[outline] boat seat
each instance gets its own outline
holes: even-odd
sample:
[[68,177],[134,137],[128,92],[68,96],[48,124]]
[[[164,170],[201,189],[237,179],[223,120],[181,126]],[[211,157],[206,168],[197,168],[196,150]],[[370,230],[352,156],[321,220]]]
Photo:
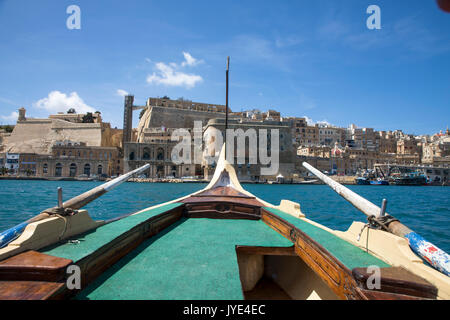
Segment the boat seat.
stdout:
[[352,270],[352,274],[360,287],[365,290],[366,295],[376,295],[377,291],[386,294],[403,295],[420,298],[431,299],[436,299],[437,295],[437,288],[426,280],[401,267],[392,267],[388,268],[380,268],[380,289],[372,289],[376,293],[368,292],[367,281],[374,274],[368,272],[367,268],[356,268]]
[[35,251],[27,251],[7,259],[0,262],[0,281],[8,280],[35,281],[51,281],[55,282],[64,279],[66,275],[66,270],[69,265],[72,264],[72,260],[52,256]]
[[117,239],[129,232],[134,228],[158,216],[184,206],[184,203],[172,203],[144,211],[104,225],[94,230],[75,237],[53,246],[45,248],[40,252],[54,256],[69,259],[76,263],[86,257],[101,249],[104,245],[112,244]]
[[63,291],[65,287],[65,283],[54,282],[32,281],[0,281],[0,300],[46,300],[50,298],[55,297]]

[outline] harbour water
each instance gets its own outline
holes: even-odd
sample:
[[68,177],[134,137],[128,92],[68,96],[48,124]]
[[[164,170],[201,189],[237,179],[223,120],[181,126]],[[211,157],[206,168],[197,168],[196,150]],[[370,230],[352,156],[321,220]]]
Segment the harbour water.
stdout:
[[[448,253],[450,253],[450,188],[446,187],[384,186],[349,186],[349,188],[381,207],[382,198],[388,199],[387,212],[399,219],[406,225]],[[328,187],[324,185],[275,185],[247,184],[243,187],[257,196],[273,204],[279,204],[280,199],[286,199],[300,203],[301,209],[308,218],[333,229],[346,230],[353,221],[365,221],[365,216]],[[0,232],[38,214],[41,210],[57,205],[57,187],[62,186],[64,201],[100,184],[100,182],[54,181],[32,181],[2,180],[0,184]],[[162,183],[133,183],[129,182],[123,184],[86,206],[93,219],[104,220],[135,212],[147,207],[183,196],[203,188],[206,184],[190,183],[180,183],[176,184]]]

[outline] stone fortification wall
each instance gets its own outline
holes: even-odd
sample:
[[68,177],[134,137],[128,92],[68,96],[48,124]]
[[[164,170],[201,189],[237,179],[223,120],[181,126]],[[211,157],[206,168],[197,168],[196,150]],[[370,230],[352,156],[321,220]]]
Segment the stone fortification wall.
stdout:
[[159,107],[151,107],[149,122],[148,128],[157,127],[163,126],[167,128],[193,128],[194,124],[194,121],[203,121],[204,126],[210,119],[217,118],[225,118],[225,114],[220,112],[213,112],[201,111],[182,109]]
[[[225,113],[219,112],[198,111],[194,110],[183,109],[153,106],[148,108],[140,120],[137,130],[138,134],[137,141],[142,143],[144,129],[149,128],[159,128],[163,127],[168,128],[187,128],[189,129],[194,127],[194,121],[201,121],[204,127],[210,119],[221,118],[225,118]],[[233,116],[229,115],[230,119]]]
[[18,121],[10,137],[7,138],[5,151],[13,153],[25,153],[48,154],[51,152],[51,146],[57,141],[61,141],[68,140],[76,142],[85,142],[87,146],[102,146],[102,124],[96,123],[73,123],[57,119],[28,119],[24,121]]

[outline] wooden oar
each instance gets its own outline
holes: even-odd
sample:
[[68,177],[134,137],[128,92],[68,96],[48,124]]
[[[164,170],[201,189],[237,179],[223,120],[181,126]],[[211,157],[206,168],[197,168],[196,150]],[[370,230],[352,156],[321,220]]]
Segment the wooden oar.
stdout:
[[80,209],[97,198],[131,178],[133,175],[138,174],[146,170],[150,167],[150,163],[120,176],[112,180],[94,188],[63,203],[62,202],[61,188],[58,189],[58,201],[59,205],[55,207],[46,209],[34,217],[7,230],[0,233],[0,248],[2,248],[22,234],[26,226],[31,223],[45,219],[55,214],[66,215],[70,215],[74,214],[74,210]]
[[434,245],[404,225],[398,220],[388,215],[385,211],[385,200],[384,202],[383,209],[357,194],[324,174],[306,162],[303,162],[303,166],[325,183],[331,187],[334,191],[340,195],[368,217],[371,222],[377,223],[383,227],[388,231],[396,235],[407,239],[412,250],[436,269],[450,277],[450,256],[445,252]]

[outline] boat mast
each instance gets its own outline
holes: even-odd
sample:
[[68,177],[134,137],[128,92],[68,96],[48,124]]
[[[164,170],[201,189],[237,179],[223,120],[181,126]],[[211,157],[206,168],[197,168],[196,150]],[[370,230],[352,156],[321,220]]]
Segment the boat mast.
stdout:
[[225,146],[225,154],[226,156],[227,141],[226,137],[227,139],[228,120],[228,101],[229,75],[229,68],[230,58],[228,55],[227,59],[226,78],[226,109],[225,126],[225,130],[224,134],[225,134],[224,140]]

